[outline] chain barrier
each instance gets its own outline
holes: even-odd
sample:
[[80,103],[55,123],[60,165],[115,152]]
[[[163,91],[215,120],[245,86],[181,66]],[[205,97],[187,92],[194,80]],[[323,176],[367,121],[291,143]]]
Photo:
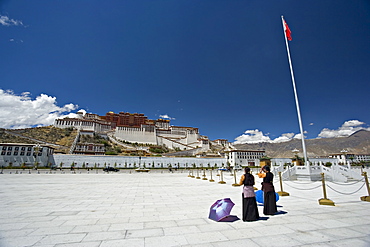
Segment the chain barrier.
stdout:
[[295,187],[290,185],[291,184],[286,183],[284,184],[294,189],[301,190],[313,190],[318,188],[322,186],[321,184],[315,187],[311,188],[306,188],[304,189]]
[[296,184],[311,184],[312,182],[313,181],[303,182],[302,181],[300,182],[292,180],[289,181]]
[[333,184],[342,185],[352,185],[362,182],[364,182],[365,178],[361,178],[363,179],[356,181],[352,183],[345,183],[345,184],[332,181]]
[[340,194],[347,195],[351,195],[356,193],[360,191],[365,185],[365,182],[359,189],[354,192],[349,193],[341,192],[333,188],[329,185],[327,184],[328,187],[332,190]]

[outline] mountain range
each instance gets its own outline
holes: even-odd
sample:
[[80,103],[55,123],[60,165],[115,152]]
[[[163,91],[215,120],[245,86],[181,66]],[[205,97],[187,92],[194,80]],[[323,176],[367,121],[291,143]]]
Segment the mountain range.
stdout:
[[[348,151],[348,154],[370,154],[370,131],[360,130],[347,137],[325,138],[309,139],[305,139],[305,144],[308,158],[323,157],[328,156],[332,154],[340,154],[342,150]],[[267,156],[275,158],[289,158],[294,156],[292,150],[297,149],[300,151],[299,156],[303,156],[302,147],[302,143],[301,139],[294,139],[287,142],[275,143],[267,143],[267,142],[251,144],[240,144],[234,145],[235,148],[245,150],[265,150]]]

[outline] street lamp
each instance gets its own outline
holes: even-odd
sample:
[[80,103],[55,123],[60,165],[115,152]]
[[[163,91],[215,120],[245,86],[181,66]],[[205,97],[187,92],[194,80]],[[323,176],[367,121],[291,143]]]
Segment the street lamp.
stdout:
[[341,151],[343,159],[343,165],[346,165],[346,154],[348,151],[344,149],[342,150]]
[[296,160],[295,164],[298,165],[300,165],[299,161],[299,157],[298,156],[299,150],[295,148],[295,149],[292,150],[292,151],[295,155]]

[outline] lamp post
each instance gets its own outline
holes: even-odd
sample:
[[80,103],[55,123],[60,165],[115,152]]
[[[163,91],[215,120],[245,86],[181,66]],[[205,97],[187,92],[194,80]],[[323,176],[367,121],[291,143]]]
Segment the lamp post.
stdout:
[[296,160],[296,165],[300,165],[298,164],[299,162],[299,157],[298,156],[299,150],[295,148],[295,149],[292,150],[293,154],[294,153]]
[[346,154],[348,151],[344,149],[340,151],[342,154],[343,161],[343,165],[346,165]]

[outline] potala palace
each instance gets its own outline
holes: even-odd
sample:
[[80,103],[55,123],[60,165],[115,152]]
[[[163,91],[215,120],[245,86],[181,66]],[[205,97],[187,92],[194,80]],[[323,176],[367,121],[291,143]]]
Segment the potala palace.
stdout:
[[[197,149],[198,152],[209,150],[209,141],[208,137],[199,134],[199,129],[194,127],[172,126],[170,124],[170,120],[162,119],[152,120],[143,115],[145,114],[123,112],[117,113],[109,112],[104,116],[100,116],[96,114],[78,112],[77,117],[75,118],[70,118],[56,119],[54,125],[55,127],[62,128],[74,127],[78,130],[80,134],[88,135],[97,134],[104,136],[113,137],[115,140],[133,143],[156,145],[161,146],[165,146],[172,149],[185,150]],[[222,139],[214,141],[218,144],[227,145],[229,141]]]

